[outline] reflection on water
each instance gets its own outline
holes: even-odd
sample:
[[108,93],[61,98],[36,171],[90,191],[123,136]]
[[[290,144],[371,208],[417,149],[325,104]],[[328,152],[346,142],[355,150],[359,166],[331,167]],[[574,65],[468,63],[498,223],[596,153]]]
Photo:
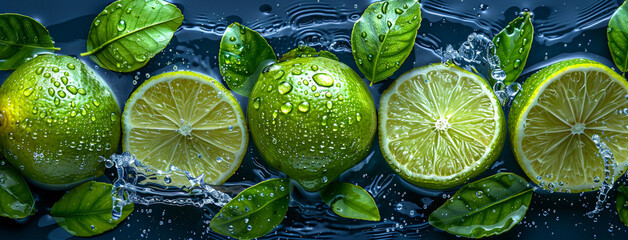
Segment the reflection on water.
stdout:
[[[133,90],[152,75],[175,70],[194,70],[220,79],[217,58],[220,40],[228,24],[238,21],[261,33],[279,55],[285,53],[302,41],[308,45],[335,53],[342,61],[357,71],[350,49],[350,34],[354,23],[371,1],[362,0],[348,1],[323,0],[311,1],[216,1],[172,0],[185,14],[183,26],[176,33],[170,45],[139,71],[127,74],[114,73],[99,68],[88,58],[80,58],[93,67],[110,84],[122,106]],[[473,48],[489,48],[489,40],[521,12],[527,9],[534,14],[535,37],[529,59],[520,82],[538,69],[565,58],[587,57],[613,67],[606,43],[606,25],[610,16],[622,1],[616,0],[547,1],[541,0],[512,1],[448,0],[422,0],[422,22],[413,52],[391,80],[414,67],[441,61],[443,56],[468,49],[468,43],[474,44]],[[131,217],[113,231],[103,234],[103,238],[131,239],[144,238],[225,238],[210,231],[208,221],[217,210],[240,190],[263,180],[283,175],[267,166],[251,143],[239,171],[223,186],[207,186],[198,179],[177,171],[158,172],[135,161],[127,154],[113,156],[109,165],[118,164],[116,171],[109,171],[107,176],[115,180],[117,198],[125,190],[129,196],[116,203],[123,204],[129,200],[139,203]],[[452,195],[456,189],[441,191],[422,189],[405,182],[392,171],[383,158],[375,140],[371,153],[367,159],[341,175],[339,180],[360,185],[372,194],[380,209],[381,222],[368,222],[339,218],[314,194],[295,188],[292,194],[291,207],[282,225],[265,238],[335,238],[352,234],[350,238],[404,238],[448,239],[454,237],[429,227],[427,216]],[[612,209],[591,218],[586,217],[589,210],[614,207],[615,192],[609,191],[598,208],[598,193],[568,194],[536,191],[525,219],[510,231],[500,236],[507,239],[522,238],[526,239],[565,238],[606,239],[628,235],[628,229],[620,222]],[[85,40],[91,21],[110,2],[98,1],[69,0],[61,7],[35,0],[2,1],[2,11],[15,12],[31,15],[48,27],[61,53],[76,56],[85,50]],[[45,209],[55,201],[42,201],[35,219],[10,231],[8,238],[41,233],[40,238],[64,239],[70,237],[53,224],[36,224],[46,218]],[[499,78],[494,59],[482,50],[479,55],[464,55],[481,75]],[[504,171],[525,175],[517,164],[509,147],[505,147],[500,157],[492,168],[478,178]],[[166,177],[192,180],[184,191],[166,187]],[[496,85],[495,89],[504,100],[513,97],[519,88]],[[370,86],[375,103],[393,80]],[[236,96],[245,110],[248,99]],[[146,207],[140,204],[166,203],[175,206],[153,205]],[[5,79],[11,72],[0,72],[0,79]],[[47,196],[60,194],[44,192]],[[619,183],[627,184],[625,177]]]

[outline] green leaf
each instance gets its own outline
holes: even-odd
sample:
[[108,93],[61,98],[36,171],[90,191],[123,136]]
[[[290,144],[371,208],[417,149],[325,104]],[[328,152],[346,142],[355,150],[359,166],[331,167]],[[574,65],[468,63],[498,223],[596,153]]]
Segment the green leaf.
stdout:
[[239,194],[223,207],[214,217],[210,223],[211,229],[221,234],[241,239],[248,239],[257,238],[266,235],[279,225],[286,215],[289,206],[290,186],[290,180],[285,178],[277,178],[264,181],[246,189]]
[[447,201],[430,215],[428,219],[431,225],[453,234],[465,237],[478,238],[504,233],[522,220],[526,213],[533,193],[527,182],[521,177],[511,173],[498,173],[498,174],[467,184],[457,191],[452,198]]
[[35,206],[33,197],[27,183],[19,173],[5,162],[0,161],[0,216],[16,219],[24,218],[35,213]]
[[60,49],[55,47],[47,29],[40,23],[30,17],[18,14],[9,13],[5,14],[0,14],[0,70],[11,70],[16,68],[37,54],[47,52],[52,52]]
[[514,82],[519,77],[525,66],[531,47],[533,40],[534,31],[529,12],[524,12],[522,16],[518,17],[512,21],[499,33],[493,38],[496,53],[500,60],[500,67],[506,74],[504,82],[507,86]]
[[220,68],[223,79],[232,90],[241,95],[248,97],[263,68],[270,63],[276,62],[277,58],[272,48],[260,34],[238,23],[232,23],[226,30],[221,40],[219,54],[219,60]]
[[184,17],[176,6],[161,0],[148,1],[142,0],[120,0],[109,5],[98,15],[92,24],[87,39],[87,51],[80,56],[88,56],[100,66],[106,69],[119,72],[129,72],[134,71],[146,65],[148,61],[167,46],[175,32],[182,23]]
[[620,186],[617,192],[616,203],[617,212],[620,219],[627,227],[628,225],[628,186]]
[[362,188],[353,184],[338,182],[334,182],[324,189],[320,194],[324,202],[328,204],[332,210],[341,217],[366,220],[371,221],[380,221],[380,216],[378,208],[374,200],[368,192]]
[[419,0],[391,0],[373,3],[367,8],[361,17],[355,24],[352,31],[351,42],[354,58],[360,70],[371,82],[375,83],[384,80],[396,72],[412,51],[421,21],[421,12]]
[[611,18],[608,25],[607,34],[609,48],[614,62],[623,74],[628,71],[628,6],[625,1],[617,10]]
[[321,50],[322,51],[317,51],[313,48],[308,46],[300,46],[285,54],[280,58],[279,62],[283,62],[294,59],[298,58],[309,57],[322,57],[330,59],[337,61],[339,61],[338,57],[334,54],[330,52]]
[[114,228],[130,214],[134,208],[133,204],[127,205],[123,207],[122,214],[119,219],[113,221],[112,214],[113,205],[112,194],[112,185],[100,182],[91,181],[82,184],[70,190],[57,202],[53,206],[50,211],[50,214],[61,227],[74,236],[87,237],[103,233]]

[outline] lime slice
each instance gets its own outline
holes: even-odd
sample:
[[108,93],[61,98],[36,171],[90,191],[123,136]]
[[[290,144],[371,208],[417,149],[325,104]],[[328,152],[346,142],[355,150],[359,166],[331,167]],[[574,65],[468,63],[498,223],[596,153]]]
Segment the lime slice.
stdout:
[[123,148],[145,164],[166,172],[172,165],[197,177],[205,173],[205,182],[211,184],[221,184],[234,173],[239,166],[247,148],[248,134],[242,110],[234,96],[218,82],[212,78],[198,73],[182,71],[162,74],[154,77],[141,85],[131,96],[126,105],[123,115]]
[[615,177],[619,177],[628,165],[628,132],[627,128],[628,116],[622,113],[628,106],[628,85],[624,79],[607,67],[597,62],[583,59],[573,59],[554,64],[534,74],[523,84],[523,90],[514,101],[509,118],[510,137],[517,160],[522,168],[531,179],[542,187],[555,191],[578,192],[594,190],[600,187],[605,177],[603,161],[592,139],[593,135],[597,133],[613,152],[618,165],[615,171]]
[[478,76],[455,66],[446,66],[442,64],[434,64],[427,66],[413,69],[396,80],[384,93],[381,98],[379,117],[380,146],[384,156],[393,169],[401,176],[417,186],[436,189],[443,189],[460,185],[489,168],[500,154],[505,137],[505,118],[498,99],[487,83]]

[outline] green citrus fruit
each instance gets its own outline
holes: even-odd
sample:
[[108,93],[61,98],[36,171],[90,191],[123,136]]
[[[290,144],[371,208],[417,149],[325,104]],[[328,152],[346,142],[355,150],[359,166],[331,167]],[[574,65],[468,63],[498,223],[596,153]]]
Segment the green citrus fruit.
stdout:
[[606,177],[603,160],[592,137],[597,134],[614,154],[616,167],[612,171],[616,180],[628,167],[628,114],[628,98],[628,84],[626,80],[604,65],[594,61],[582,59],[572,59],[553,64],[539,71],[526,80],[522,90],[513,103],[509,117],[509,128],[512,147],[517,160],[530,179],[544,188],[555,191],[574,192],[592,191],[599,188]]
[[400,77],[383,93],[380,101],[379,122],[380,147],[385,158],[394,170],[402,177],[415,185],[427,188],[442,189],[458,186],[488,169],[500,155],[506,135],[505,118],[498,99],[485,80],[474,74],[453,65],[447,66],[439,63],[413,69]]
[[22,65],[11,74],[0,88],[0,145],[3,153],[11,164],[17,168],[32,182],[50,189],[66,188],[91,178],[99,176],[104,172],[103,157],[107,158],[118,149],[120,136],[120,108],[112,92],[103,80],[86,65],[73,57],[54,55],[42,55]]
[[[131,96],[127,102],[123,116],[123,148],[144,163],[166,173],[172,165],[197,177],[204,175],[204,182],[214,185],[222,184],[237,170],[246,152],[248,141],[248,133],[242,110],[233,95],[218,82],[209,76],[189,71],[180,71],[157,75],[142,84]],[[189,185],[189,178],[175,176],[169,184],[177,186]]]
[[362,79],[349,67],[337,61],[321,57],[304,57],[274,64],[264,71],[255,85],[250,96],[247,113],[252,137],[262,156],[269,165],[285,173],[308,191],[318,191],[335,179],[343,172],[364,159],[369,152],[376,129],[376,111],[371,95]]

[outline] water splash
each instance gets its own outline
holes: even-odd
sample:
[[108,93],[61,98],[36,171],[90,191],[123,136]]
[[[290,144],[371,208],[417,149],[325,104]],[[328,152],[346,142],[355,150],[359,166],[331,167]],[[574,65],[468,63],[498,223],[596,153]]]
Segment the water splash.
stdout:
[[586,214],[589,218],[593,218],[597,213],[601,212],[608,196],[609,191],[613,188],[614,181],[614,174],[616,166],[615,159],[611,149],[607,146],[605,142],[601,140],[600,135],[595,134],[591,137],[599,151],[599,155],[602,159],[604,164],[604,172],[605,176],[601,186],[600,186],[595,207],[592,211],[587,212]]
[[[113,183],[112,196],[113,202],[112,219],[117,219],[121,217],[123,207],[131,203],[146,205],[157,204],[165,204],[178,206],[189,205],[201,208],[210,205],[222,207],[231,200],[230,194],[236,194],[248,186],[237,185],[231,186],[211,186],[203,182],[204,175],[196,177],[187,172],[172,166],[169,171],[162,171],[149,166],[144,165],[138,160],[128,153],[115,154],[109,159],[105,160],[105,164],[107,168],[115,167],[118,177]],[[174,183],[189,183],[182,186],[174,186]]]
[[509,106],[514,98],[521,89],[521,85],[515,82],[508,86],[504,82],[506,75],[505,71],[500,68],[500,60],[496,53],[495,46],[491,38],[481,33],[479,34],[474,32],[467,36],[467,40],[461,44],[459,48],[455,49],[450,43],[444,48],[440,48],[435,51],[441,58],[443,64],[450,62],[471,72],[478,74],[488,80],[489,83],[493,83],[493,90],[503,106]]

